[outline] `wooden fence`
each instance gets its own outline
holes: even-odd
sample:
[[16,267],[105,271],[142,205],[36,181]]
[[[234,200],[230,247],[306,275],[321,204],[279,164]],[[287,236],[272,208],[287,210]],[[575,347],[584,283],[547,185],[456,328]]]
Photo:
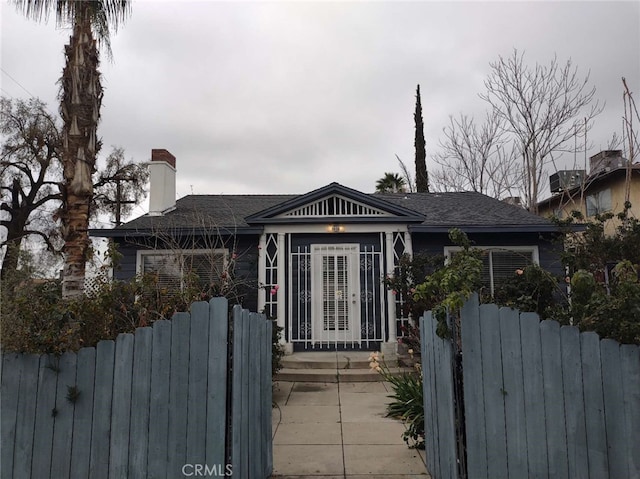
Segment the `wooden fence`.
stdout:
[[[454,421],[464,420],[466,435],[466,457],[462,458],[448,445],[456,438],[451,418],[454,409],[448,393],[430,392],[431,387],[450,387],[452,366],[438,363],[432,356],[438,353],[436,349],[422,357],[425,379],[425,428],[427,432],[427,457],[429,469],[435,479],[456,478],[465,475],[469,478],[596,478],[601,479],[640,478],[640,347],[633,345],[623,345],[590,332],[580,333],[575,327],[561,326],[555,321],[539,321],[537,315],[489,305],[480,305],[474,296],[464,307],[461,314],[461,345],[464,380],[464,418],[456,417]],[[423,343],[447,346],[435,334],[435,323],[429,314],[422,321]],[[460,474],[451,465],[461,459],[466,460],[467,468]]]
[[60,356],[3,354],[1,364],[1,383],[0,474],[2,478],[171,478],[204,475],[218,477],[232,473],[237,477],[265,479],[271,472],[271,323],[264,316],[235,307],[230,322],[226,298],[216,298],[208,302],[193,303],[190,313],[177,313],[171,321],[156,321],[152,327],[140,328],[133,334],[122,334],[114,341],[102,341],[96,346]]

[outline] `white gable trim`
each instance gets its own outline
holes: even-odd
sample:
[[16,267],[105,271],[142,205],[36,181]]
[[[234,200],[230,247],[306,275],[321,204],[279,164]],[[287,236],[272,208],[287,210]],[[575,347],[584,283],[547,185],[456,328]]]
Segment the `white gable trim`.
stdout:
[[395,215],[381,209],[373,207],[364,203],[353,200],[337,194],[333,194],[295,208],[275,216],[275,218],[307,218],[348,217],[394,217]]

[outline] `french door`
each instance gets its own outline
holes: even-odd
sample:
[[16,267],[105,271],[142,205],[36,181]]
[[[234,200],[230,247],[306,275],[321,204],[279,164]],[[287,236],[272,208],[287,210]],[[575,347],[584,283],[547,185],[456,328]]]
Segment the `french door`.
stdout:
[[313,342],[334,342],[351,343],[360,341],[360,307],[359,244],[337,244],[335,245],[312,245],[313,266],[312,271],[312,287],[315,300],[312,310]]

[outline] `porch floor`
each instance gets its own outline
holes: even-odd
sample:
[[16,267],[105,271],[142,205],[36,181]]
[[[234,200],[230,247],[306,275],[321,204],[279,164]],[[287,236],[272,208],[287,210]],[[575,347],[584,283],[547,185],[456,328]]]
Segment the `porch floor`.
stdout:
[[383,382],[346,383],[290,382],[277,381],[274,385],[274,407],[272,416],[274,468],[272,478],[285,479],[365,479],[429,479],[424,460],[424,451],[410,450],[401,438],[405,428],[400,421],[386,417],[386,406],[389,402],[390,385]]

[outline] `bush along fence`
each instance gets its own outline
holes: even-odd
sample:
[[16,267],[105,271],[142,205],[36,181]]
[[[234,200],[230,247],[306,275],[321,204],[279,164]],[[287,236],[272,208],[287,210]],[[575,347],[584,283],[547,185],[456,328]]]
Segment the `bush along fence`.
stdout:
[[[580,332],[573,326],[561,326],[555,321],[539,321],[538,315],[490,305],[479,305],[475,295],[463,307],[459,321],[450,321],[455,340],[444,340],[436,335],[436,322],[429,312],[421,319],[422,359],[424,375],[426,454],[427,466],[434,479],[465,478],[563,478],[640,479],[640,348],[635,345],[624,345],[591,332]],[[461,370],[464,377],[463,388],[456,388],[455,369]]]
[[2,354],[1,386],[0,473],[1,478],[172,478],[196,476],[219,477],[230,476],[254,479],[268,478],[272,469],[271,420],[271,323],[261,314],[251,313],[235,305],[230,318],[226,298],[215,298],[208,302],[193,303],[189,313],[176,313],[171,321],[161,320],[132,334],[122,334],[114,341],[102,341],[96,346],[60,356]]

